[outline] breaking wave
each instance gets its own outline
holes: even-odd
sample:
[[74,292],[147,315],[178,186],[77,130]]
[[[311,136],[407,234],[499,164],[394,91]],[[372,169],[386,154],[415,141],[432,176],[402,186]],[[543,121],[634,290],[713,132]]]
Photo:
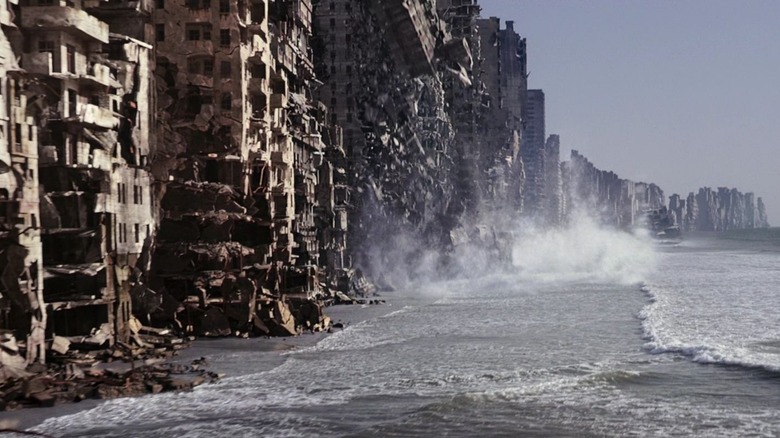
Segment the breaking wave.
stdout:
[[655,243],[646,235],[621,231],[598,225],[594,220],[584,217],[565,228],[559,229],[536,230],[533,227],[519,233],[512,252],[513,264],[522,277],[545,282],[569,281],[632,284],[643,280],[655,268],[657,255],[655,249]]
[[670,353],[682,355],[697,363],[742,367],[748,369],[758,369],[774,373],[780,373],[780,347],[774,352],[761,352],[747,345],[741,346],[702,342],[690,342],[680,339],[683,334],[676,333],[674,325],[666,322],[663,311],[673,305],[667,298],[668,291],[662,287],[643,284],[640,289],[648,298],[650,302],[639,312],[645,343],[644,348],[652,354],[659,354]]

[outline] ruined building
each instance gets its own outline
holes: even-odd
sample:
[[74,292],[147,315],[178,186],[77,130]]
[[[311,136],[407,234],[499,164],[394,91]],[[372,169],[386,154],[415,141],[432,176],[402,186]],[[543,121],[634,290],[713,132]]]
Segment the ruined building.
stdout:
[[[2,0],[0,5],[0,277],[0,325],[3,347],[12,346],[2,356],[4,365],[21,367],[28,362],[45,361],[45,336],[47,317],[43,286],[44,268],[40,228],[38,146],[37,148],[38,128],[35,118],[28,111],[27,78],[18,62],[23,53],[22,38],[17,19],[20,7],[16,1]],[[16,340],[26,347],[26,357],[19,356],[16,346]]]
[[764,204],[761,197],[756,198],[753,193],[742,193],[736,189],[731,189],[723,187],[714,190],[708,187],[703,187],[696,193],[691,192],[686,199],[682,199],[679,195],[675,194],[669,198],[669,209],[677,224],[683,231],[724,231],[741,229],[764,228],[769,226]]
[[235,331],[288,334],[323,323],[321,309],[310,298],[339,279],[320,275],[321,267],[344,266],[346,221],[337,205],[339,176],[344,174],[340,130],[328,122],[327,108],[312,99],[314,68],[309,41],[312,7],[308,1],[244,2],[87,0],[72,2],[33,0],[20,3],[1,2],[0,80],[0,198],[4,212],[0,226],[0,293],[2,342],[21,346],[26,362],[43,361],[53,338],[57,349],[103,346],[130,339],[129,321],[133,312],[146,323],[178,327],[183,334],[224,335]]
[[523,126],[523,138],[521,154],[525,167],[526,184],[525,205],[525,212],[532,215],[539,215],[545,207],[545,186],[546,182],[545,175],[545,144],[546,140],[545,121],[545,96],[543,91],[538,89],[527,90],[525,114]]
[[526,41],[514,31],[514,22],[508,20],[503,30],[499,18],[479,19],[478,24],[481,45],[481,78],[486,87],[489,109],[482,128],[484,143],[479,159],[479,166],[483,173],[480,179],[485,181],[486,190],[483,190],[487,210],[496,211],[506,207],[511,211],[523,210],[525,171],[521,153],[521,148],[527,93]]
[[438,0],[437,5],[437,13],[446,24],[452,40],[445,49],[461,55],[450,56],[451,60],[441,64],[442,79],[446,102],[455,132],[452,149],[455,177],[453,201],[450,205],[450,214],[462,218],[463,222],[470,222],[478,220],[481,196],[487,181],[485,170],[479,166],[479,158],[483,148],[482,129],[488,109],[489,97],[481,78],[482,60],[480,56],[481,50],[481,41],[478,28],[480,8],[476,0]]
[[109,24],[117,15],[140,17],[150,14],[149,6],[138,2],[61,1],[37,0],[3,6],[4,25],[11,30],[14,55],[4,64],[8,75],[3,75],[4,113],[11,116],[8,121],[14,132],[5,151],[10,151],[8,177],[14,176],[4,187],[15,187],[6,199],[19,203],[7,216],[18,225],[9,229],[7,256],[14,252],[16,263],[5,267],[4,299],[25,291],[30,299],[11,298],[2,328],[13,330],[19,339],[26,333],[27,361],[45,361],[44,341],[56,336],[78,344],[101,344],[127,339],[127,324],[131,311],[129,290],[136,274],[134,270],[146,239],[153,233],[156,215],[152,200],[150,175],[147,170],[153,115],[148,103],[153,102],[150,74],[153,46],[129,35],[114,33]]
[[439,246],[452,225],[448,218],[453,189],[451,147],[453,132],[452,122],[445,110],[444,91],[438,68],[443,47],[450,39],[443,28],[431,1],[376,1],[322,0],[315,4],[315,55],[319,78],[324,84],[318,90],[318,96],[331,110],[331,121],[343,126],[347,176],[349,211],[349,242],[356,264],[364,267],[381,266],[394,248],[401,250],[395,237],[407,234],[420,236],[433,247]]
[[586,158],[573,149],[570,160],[563,165],[563,187],[564,203],[566,207],[565,215],[568,220],[573,220],[578,215],[590,215],[598,219],[603,223],[621,228],[627,228],[642,224],[645,218],[644,212],[665,208],[665,201],[662,190],[654,184],[640,183],[620,178],[615,172],[599,170]]
[[554,225],[562,223],[564,214],[566,208],[563,184],[563,178],[560,159],[560,137],[552,133],[547,139],[544,149],[544,194],[542,208],[542,213],[548,224]]
[[[143,304],[154,324],[174,323],[184,330],[203,335],[225,335],[233,332],[295,334],[297,325],[293,313],[316,306],[309,299],[320,291],[319,273],[320,252],[339,251],[337,238],[321,246],[316,225],[317,190],[334,190],[327,184],[319,184],[318,170],[325,158],[325,138],[329,147],[339,149],[337,130],[329,130],[325,109],[311,99],[314,69],[309,41],[313,6],[306,0],[240,2],[196,0],[158,2],[154,17],[157,38],[158,128],[158,155],[154,163],[155,177],[168,181],[161,193],[161,222],[153,256],[151,287]],[[333,207],[319,214],[334,227]],[[316,308],[314,321],[306,320],[309,327],[318,324],[321,314]]]

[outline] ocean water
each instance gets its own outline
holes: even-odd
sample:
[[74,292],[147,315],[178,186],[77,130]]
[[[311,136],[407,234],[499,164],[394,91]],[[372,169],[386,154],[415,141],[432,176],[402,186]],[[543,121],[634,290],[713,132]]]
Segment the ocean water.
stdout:
[[677,244],[661,245],[640,236],[607,231],[585,222],[567,230],[525,234],[514,250],[514,268],[504,273],[469,273],[471,278],[421,285],[392,295],[392,311],[367,318],[310,346],[286,351],[272,364],[233,352],[231,376],[218,384],[202,386],[191,392],[115,400],[69,416],[50,418],[34,429],[57,436],[154,437],[344,436],[348,437],[517,436],[777,436],[780,432],[780,251],[773,233],[743,233],[717,238],[696,236]]

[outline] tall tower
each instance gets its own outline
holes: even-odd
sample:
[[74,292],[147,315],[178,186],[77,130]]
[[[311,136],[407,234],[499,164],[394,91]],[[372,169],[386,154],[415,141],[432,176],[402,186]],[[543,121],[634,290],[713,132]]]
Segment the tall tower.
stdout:
[[545,96],[543,90],[534,89],[527,92],[527,96],[523,129],[522,159],[525,165],[526,183],[526,195],[525,199],[526,213],[533,214],[540,213],[544,207],[545,187],[545,154],[544,150],[546,138],[545,127]]
[[525,172],[523,160],[520,155],[527,88],[526,57],[526,41],[515,32],[513,22],[507,21],[503,30],[499,18],[478,19],[482,64],[482,78],[488,97],[486,103],[489,108],[484,125],[484,146],[478,163],[486,182],[483,190],[486,210],[495,210],[509,207],[509,211],[517,211],[523,208]]

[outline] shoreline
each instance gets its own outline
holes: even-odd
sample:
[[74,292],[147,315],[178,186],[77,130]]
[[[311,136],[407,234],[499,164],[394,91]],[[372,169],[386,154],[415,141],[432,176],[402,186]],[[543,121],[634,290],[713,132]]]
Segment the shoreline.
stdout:
[[[178,354],[165,361],[168,365],[189,365],[193,361],[205,358],[205,370],[223,375],[224,379],[269,371],[281,365],[287,360],[283,353],[314,346],[331,333],[324,332],[306,333],[293,337],[274,337],[197,339],[191,343],[190,347],[178,351]],[[80,402],[64,403],[51,407],[32,407],[9,411],[0,411],[0,429],[10,429],[27,430],[38,426],[48,419],[65,416],[92,409],[107,401],[130,397],[153,397],[158,394],[142,394],[138,395],[105,399],[87,399]],[[387,303],[376,305],[361,304],[332,306],[327,308],[327,314],[334,323],[342,322],[345,328],[392,312],[398,308],[397,300],[388,300],[384,297]],[[163,394],[178,391],[164,391]]]

